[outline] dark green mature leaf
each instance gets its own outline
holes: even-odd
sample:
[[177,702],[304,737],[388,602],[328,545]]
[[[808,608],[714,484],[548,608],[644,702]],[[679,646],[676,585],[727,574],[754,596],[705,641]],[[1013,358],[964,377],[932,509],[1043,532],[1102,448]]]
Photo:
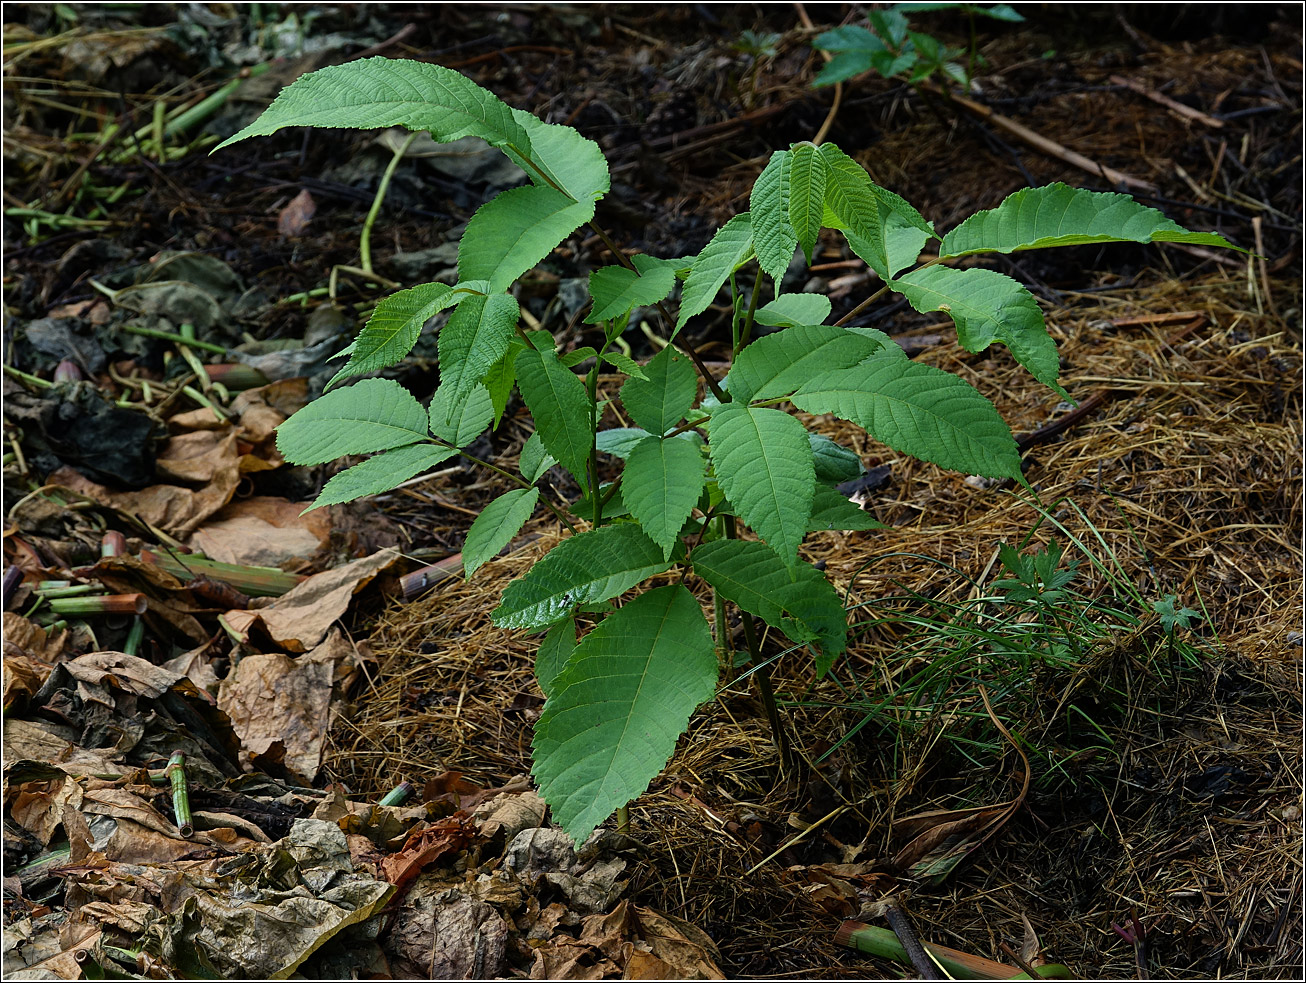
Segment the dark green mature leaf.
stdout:
[[819,233],[827,194],[827,163],[819,148],[813,144],[805,142],[797,145],[790,151],[788,192],[789,220],[808,263],[812,261],[813,249]]
[[510,398],[516,382],[516,356],[526,347],[524,342],[515,336],[504,353],[491,367],[484,377],[484,383],[490,394],[494,410],[493,426],[497,428]]
[[752,251],[751,218],[748,212],[734,215],[713,237],[696,258],[684,284],[674,335],[679,332],[688,320],[708,308],[727,279],[748,257]]
[[797,570],[797,580],[780,591],[778,599],[787,617],[782,619],[782,629],[794,641],[804,640],[812,642],[819,652],[816,662],[817,677],[824,676],[834,661],[846,648],[847,626],[845,609],[837,593],[823,573],[806,563],[800,563]]
[[782,150],[773,152],[768,163],[757,179],[750,193],[750,212],[753,228],[752,237],[761,270],[771,277],[778,293],[798,243],[798,239],[789,220],[789,186],[790,152]]
[[601,453],[610,454],[623,460],[627,459],[632,448],[651,434],[642,428],[612,428],[599,431],[596,436],[596,448]]
[[995,271],[977,268],[957,269],[936,265],[917,269],[891,282],[891,286],[903,294],[915,310],[920,312],[943,311],[949,314],[956,325],[959,341],[968,351],[981,352],[996,340],[1006,345],[1018,361],[1037,379],[1066,399],[1070,398],[1058,383],[1059,359],[1055,343],[1047,332],[1042,312],[1032,294],[1015,280]]
[[674,270],[667,266],[654,266],[643,273],[620,266],[606,266],[590,273],[589,282],[593,306],[584,323],[596,324],[606,321],[623,318],[635,307],[655,304],[669,295],[675,283]]
[[519,469],[524,479],[533,483],[539,479],[546,471],[557,463],[556,459],[546,450],[541,439],[537,433],[533,433],[525,442],[519,456]]
[[554,351],[541,351],[529,346],[518,354],[515,364],[519,391],[530,409],[539,435],[549,451],[575,478],[583,490],[588,489],[587,465],[593,438],[590,403],[584,384],[569,370],[562,365]]
[[875,354],[854,368],[835,370],[806,384],[792,399],[795,406],[809,413],[830,413],[863,427],[876,439],[901,452],[963,473],[1010,478],[1023,483],[1018,449],[1009,429],[991,403],[965,381],[945,371],[887,354]]
[[717,482],[742,519],[792,568],[797,564],[797,548],[805,534],[815,485],[814,466],[806,429],[798,420],[779,410],[746,406],[734,401],[714,408],[709,425],[709,451]]
[[1127,195],[1072,188],[1060,182],[1015,192],[995,208],[977,212],[943,237],[939,256],[946,258],[986,252],[1008,253],[1027,249],[1123,241],[1142,242],[1177,242],[1237,249],[1223,237],[1212,233],[1192,233],[1179,226],[1156,209],[1142,205]]
[[554,624],[548,631],[537,652],[535,663],[535,672],[537,680],[546,698],[553,695],[553,682],[564,667],[576,647],[576,635],[577,629],[575,617],[568,617]]
[[216,150],[252,136],[269,135],[287,126],[370,129],[391,126],[430,131],[436,142],[449,142],[468,135],[479,136],[495,147],[513,147],[519,155],[530,155],[532,143],[526,131],[505,102],[453,70],[429,63],[375,57],[320,69],[302,76],[282,91],[271,105],[252,123],[220,144]]
[[889,528],[853,503],[836,489],[824,484],[818,484],[815,490],[811,515],[808,524],[808,532],[833,531],[863,531]]
[[833,144],[821,145],[820,153],[826,163],[828,173],[824,203],[837,218],[843,227],[871,245],[874,262],[868,257],[867,261],[878,273],[889,265],[884,244],[887,222],[881,212],[881,203],[865,170]]
[[364,496],[380,494],[422,472],[430,469],[457,453],[454,449],[420,442],[376,455],[332,477],[307,511],[329,505],[351,501]]
[[442,383],[437,389],[431,400],[429,410],[430,433],[458,448],[464,448],[484,432],[491,422],[494,412],[491,397],[485,386],[478,384],[463,398],[456,397],[447,383]]
[[293,464],[310,465],[325,463],[349,454],[371,453],[427,440],[427,412],[408,391],[392,380],[371,379],[327,393],[297,412],[277,428],[277,446],[284,458]]
[[473,297],[473,293],[464,287],[456,289],[440,283],[426,283],[391,295],[381,300],[357,338],[349,348],[350,358],[325,387],[331,389],[345,378],[378,370],[400,362],[411,352],[426,322],[438,312]]
[[690,558],[695,574],[711,585],[722,597],[776,628],[781,628],[782,610],[779,598],[781,591],[793,582],[789,570],[773,549],[763,543],[733,539],[725,539],[701,544],[692,550]]
[[461,303],[440,332],[438,346],[442,385],[449,386],[454,400],[459,399],[484,380],[491,369],[506,353],[512,341],[520,313],[517,299],[503,292],[471,297]]
[[908,222],[896,213],[886,210],[881,204],[880,209],[885,222],[882,249],[873,242],[862,238],[845,229],[845,237],[854,253],[874,269],[874,265],[884,261],[887,265],[886,271],[890,277],[916,262],[930,236]]
[[594,199],[576,201],[566,194],[544,185],[529,185],[504,191],[480,207],[469,222],[460,241],[458,263],[460,280],[487,280],[489,293],[503,292],[521,275],[532,269],[569,235],[594,216]]
[[822,435],[809,432],[808,437],[812,451],[816,478],[819,483],[834,485],[861,477],[865,469],[861,458],[851,450]]
[[854,366],[882,347],[876,340],[846,329],[827,325],[796,325],[785,330],[756,340],[741,352],[728,373],[727,384],[733,400],[742,402],[788,395],[810,380],[832,369]]
[[576,646],[564,669],[552,680],[552,690],[535,729],[533,774],[558,823],[578,845],[615,810],[642,792],[667,763],[694,710],[714,694],[718,671],[711,635],[699,604],[683,586],[667,586],[644,593],[605,619]]
[[690,409],[698,391],[697,376],[689,358],[668,345],[644,366],[645,379],[630,378],[623,384],[620,392],[622,403],[631,419],[640,427],[657,436],[664,434],[678,424]]
[[699,448],[689,441],[666,439],[650,436],[640,441],[630,452],[622,477],[622,497],[626,506],[648,536],[662,548],[665,556],[669,559],[682,527],[700,496],[704,487],[706,462]]
[[630,377],[646,381],[648,377],[643,368],[631,358],[618,350],[604,351],[600,356],[603,361],[607,362],[619,371]]
[[822,294],[810,293],[779,294],[769,303],[759,308],[755,313],[755,320],[760,324],[769,326],[786,327],[802,324],[814,325],[823,323],[830,314],[832,307],[830,299]]
[[462,552],[465,575],[468,580],[481,565],[498,554],[517,534],[532,514],[539,498],[539,488],[532,487],[514,489],[500,496],[485,506],[469,528]]
[[581,605],[600,602],[616,596],[670,566],[661,549],[634,524],[626,522],[605,526],[575,535],[561,542],[532,567],[523,577],[511,583],[504,591],[501,603],[492,616],[495,625],[506,628],[534,628],[549,625]]

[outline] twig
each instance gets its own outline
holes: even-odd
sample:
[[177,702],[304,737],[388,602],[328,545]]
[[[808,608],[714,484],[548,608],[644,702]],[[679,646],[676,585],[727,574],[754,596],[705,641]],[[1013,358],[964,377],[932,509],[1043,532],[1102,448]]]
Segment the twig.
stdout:
[[1197,121],[1213,128],[1223,128],[1224,121],[1175,100],[1158,91],[1148,88],[1138,81],[1117,75],[1109,76],[1111,82],[1129,89],[1163,106],[1186,119]]

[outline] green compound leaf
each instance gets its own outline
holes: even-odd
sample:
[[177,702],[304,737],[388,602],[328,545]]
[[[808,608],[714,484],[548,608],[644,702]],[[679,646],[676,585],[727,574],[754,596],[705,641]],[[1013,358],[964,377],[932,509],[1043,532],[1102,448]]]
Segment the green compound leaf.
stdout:
[[1216,233],[1191,233],[1164,216],[1159,210],[1142,205],[1127,195],[1072,188],[1060,182],[1015,192],[995,208],[974,213],[944,237],[940,250],[941,259],[985,252],[1011,252],[1037,248],[1124,241],[1141,242],[1178,242],[1238,249]]
[[650,436],[640,441],[630,452],[622,477],[623,502],[651,540],[662,547],[665,557],[669,559],[682,527],[701,494],[705,483],[705,460],[699,448],[691,442]]
[[519,391],[530,409],[539,435],[546,448],[575,478],[583,491],[589,488],[586,472],[593,435],[589,400],[584,384],[572,372],[562,365],[554,351],[541,351],[529,346],[518,354],[515,364]]
[[808,293],[779,294],[769,303],[759,308],[755,313],[755,320],[762,325],[781,327],[788,327],[801,324],[820,325],[831,313],[832,305],[830,299],[822,294]]
[[546,450],[538,433],[533,433],[525,442],[519,456],[519,469],[524,479],[533,483],[539,479],[546,471],[557,463],[556,459]]
[[411,352],[426,322],[438,312],[472,297],[471,292],[456,289],[440,283],[426,283],[391,295],[381,300],[354,342],[349,348],[350,358],[325,387],[330,390],[345,378],[378,370],[400,362]]
[[621,387],[620,394],[622,403],[631,419],[641,428],[658,437],[676,426],[690,409],[698,391],[697,376],[689,358],[668,345],[644,366],[645,379],[630,378]]
[[727,376],[727,387],[736,403],[788,395],[812,379],[833,369],[854,366],[882,347],[875,339],[847,329],[826,325],[796,325],[785,330],[759,339],[746,347],[734,362]]
[[812,261],[813,249],[819,233],[827,194],[827,163],[819,148],[810,143],[800,143],[790,150],[788,193],[789,221],[809,265]]
[[487,505],[473,522],[467,533],[462,553],[465,576],[468,580],[481,565],[498,554],[520,530],[532,514],[539,498],[539,488],[532,487],[515,489],[505,493]]
[[576,200],[547,186],[529,185],[504,191],[480,207],[469,222],[460,241],[458,263],[460,280],[487,280],[489,293],[498,293],[507,289],[518,277],[532,269],[569,235],[594,216],[594,199]]
[[624,318],[635,307],[652,305],[668,297],[675,283],[674,270],[669,266],[658,265],[650,268],[644,273],[618,266],[609,266],[593,271],[589,278],[593,307],[585,323],[596,324],[611,320]]
[[780,592],[792,583],[789,571],[774,550],[760,542],[725,539],[698,545],[689,555],[695,573],[714,588],[720,595],[746,612],[760,618],[772,627],[781,628],[782,610],[779,598]]
[[379,494],[437,465],[457,453],[455,449],[422,443],[406,446],[375,456],[332,477],[307,511],[329,505],[351,501],[364,496]]
[[798,243],[798,238],[789,219],[789,189],[790,151],[774,151],[770,160],[757,179],[750,193],[749,210],[752,218],[754,246],[761,269],[771,277],[778,292]]
[[520,313],[517,300],[504,292],[470,297],[461,303],[441,330],[438,339],[438,347],[442,386],[449,386],[453,399],[459,399],[484,380],[490,371],[508,351]]
[[564,667],[576,647],[576,620],[570,616],[558,622],[549,629],[537,652],[535,663],[535,673],[541,689],[547,700],[553,693],[553,682]]
[[322,464],[348,454],[373,453],[427,440],[427,412],[409,392],[394,380],[370,379],[327,393],[297,412],[277,428],[277,447],[286,460],[295,465]]
[[781,558],[791,570],[797,563],[797,549],[806,531],[815,484],[814,465],[805,427],[795,418],[779,410],[746,406],[736,402],[715,407],[709,425],[709,450],[717,482],[740,516]]
[[667,586],[644,593],[606,618],[577,645],[562,672],[557,675],[535,730],[533,774],[558,823],[578,845],[616,809],[644,791],[669,760],[694,710],[713,695],[719,673],[709,628],[696,599],[682,586]]
[[537,628],[551,624],[581,605],[597,603],[619,595],[649,577],[667,570],[670,566],[661,549],[646,536],[637,525],[628,522],[605,526],[575,535],[559,543],[524,575],[505,588],[500,606],[492,614],[494,624],[506,628]]
[[815,490],[811,515],[808,524],[807,532],[833,531],[863,531],[889,528],[853,503],[833,487],[819,483]]
[[689,319],[708,308],[727,279],[749,256],[752,250],[751,216],[746,211],[732,217],[713,237],[696,258],[683,287],[681,302],[673,337]]
[[903,294],[918,312],[946,311],[954,321],[961,346],[972,352],[981,352],[996,340],[1003,343],[1030,373],[1065,399],[1070,399],[1058,382],[1059,358],[1055,342],[1047,332],[1042,312],[1032,294],[1015,280],[995,271],[977,268],[957,269],[936,265],[917,269],[891,282],[891,286]]
[[412,130],[429,130],[436,142],[449,142],[471,134],[482,138],[495,147],[512,147],[521,155],[531,155],[531,139],[511,108],[489,92],[453,70],[422,62],[374,57],[321,69],[302,76],[281,92],[273,103],[254,122],[220,144],[216,150],[253,136],[269,135],[287,126],[370,129],[400,125]]
[[808,413],[829,413],[863,427],[877,440],[901,452],[963,473],[1010,478],[1023,483],[1018,449],[1010,430],[990,401],[963,380],[940,369],[912,362],[890,354],[875,354],[856,367],[833,371],[811,381],[791,398],[795,406]]
[[442,383],[437,389],[430,402],[429,423],[431,433],[458,448],[464,448],[484,432],[493,419],[494,409],[489,392],[484,385],[477,384],[465,398],[460,399],[455,396],[447,383]]
[[825,436],[809,432],[809,442],[812,452],[816,478],[819,483],[835,485],[858,478],[863,474],[865,469],[862,460],[856,453]]

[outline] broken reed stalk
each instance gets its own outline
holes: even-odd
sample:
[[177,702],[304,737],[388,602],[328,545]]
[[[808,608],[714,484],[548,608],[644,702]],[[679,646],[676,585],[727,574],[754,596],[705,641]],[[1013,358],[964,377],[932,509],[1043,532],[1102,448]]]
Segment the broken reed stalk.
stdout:
[[175,823],[182,837],[188,839],[194,835],[187,783],[184,765],[185,757],[184,752],[178,751],[171,755],[166,772],[171,784]]
[[57,614],[71,616],[83,616],[109,614],[124,614],[139,615],[144,614],[147,608],[147,598],[142,592],[126,594],[83,597],[57,597],[49,599],[48,603],[52,611]]
[[[930,954],[952,977],[961,979],[1010,980],[1030,979],[1030,975],[1014,967],[945,946],[931,943],[921,943]],[[893,931],[849,919],[840,926],[835,938],[836,944],[907,965],[911,964],[910,956]],[[1049,963],[1036,967],[1038,978],[1070,979],[1075,977],[1066,966],[1058,963]]]
[[414,787],[411,782],[404,781],[392,789],[378,801],[378,806],[392,807],[401,805],[412,794]]
[[152,563],[183,581],[191,581],[197,577],[204,576],[227,584],[250,596],[281,596],[296,586],[305,578],[299,575],[288,573],[277,568],[223,563],[192,554],[185,554],[183,560],[164,553],[157,553],[150,550],[142,550],[140,558],[143,563]]

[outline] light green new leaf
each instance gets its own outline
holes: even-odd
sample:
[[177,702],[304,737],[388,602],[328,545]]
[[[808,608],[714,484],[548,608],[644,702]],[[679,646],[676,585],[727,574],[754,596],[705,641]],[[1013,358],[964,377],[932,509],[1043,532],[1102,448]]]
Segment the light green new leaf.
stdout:
[[277,446],[283,457],[292,464],[313,465],[328,462],[345,455],[377,452],[427,440],[427,412],[409,392],[394,380],[370,379],[327,393],[297,412],[277,428]]
[[517,158],[510,148],[504,148],[507,155],[526,171],[533,183],[548,185],[530,164],[536,165],[551,179],[553,184],[578,202],[596,202],[610,189],[610,176],[607,162],[599,145],[570,126],[545,123],[523,110],[513,109],[514,118],[531,136],[531,163]]
[[462,552],[465,576],[468,580],[479,567],[499,553],[519,531],[532,514],[539,497],[539,488],[532,487],[515,489],[505,493],[485,506],[469,528]]
[[851,450],[822,435],[809,432],[808,436],[813,456],[815,473],[818,483],[835,485],[858,478],[863,474],[865,469],[861,458]]
[[769,303],[759,308],[755,313],[755,320],[762,325],[781,327],[788,327],[800,324],[818,325],[822,323],[831,314],[832,304],[828,297],[814,293],[791,293],[778,295]]
[[792,569],[797,564],[797,549],[806,531],[815,485],[814,465],[805,427],[795,418],[779,410],[746,406],[734,401],[714,408],[709,425],[709,451],[717,482],[740,516]]
[[426,470],[434,467],[455,454],[456,450],[427,443],[419,443],[406,446],[377,455],[332,477],[307,511],[326,506],[350,501],[364,496],[382,493]]
[[553,695],[553,682],[564,667],[576,647],[576,620],[570,616],[554,624],[548,631],[537,652],[535,662],[535,674],[540,687],[546,698]]
[[1065,399],[1070,398],[1058,383],[1059,359],[1055,343],[1047,331],[1042,312],[1032,294],[1015,280],[995,271],[977,268],[955,269],[940,265],[919,268],[891,282],[891,286],[903,294],[918,312],[945,311],[954,320],[961,345],[971,352],[981,352],[996,340],[1005,344],[1015,357],[1031,374]]
[[518,354],[515,364],[519,391],[530,409],[539,435],[546,448],[575,478],[584,491],[589,487],[586,471],[593,435],[588,395],[584,385],[574,373],[562,365],[554,352],[527,347]]
[[827,190],[827,163],[819,148],[813,144],[805,142],[797,145],[790,151],[788,193],[789,222],[810,266],[813,250],[820,230]]
[[903,269],[915,263],[930,236],[895,213],[888,211],[881,204],[880,209],[884,222],[882,247],[845,229],[844,235],[852,251],[875,270],[875,264],[886,263],[885,273],[892,277]]
[[779,599],[780,592],[792,583],[791,573],[773,549],[760,542],[728,539],[700,544],[691,551],[690,558],[695,574],[712,586],[720,595],[746,612],[777,628],[781,628],[782,610]]
[[690,409],[698,391],[697,376],[689,358],[668,345],[644,366],[645,379],[629,378],[621,387],[620,394],[622,403],[631,419],[642,429],[659,436],[676,426]]
[[670,566],[661,549],[646,536],[637,525],[628,522],[610,525],[577,534],[559,543],[523,576],[508,585],[492,618],[497,626],[507,628],[536,628],[551,624],[581,605],[601,602],[620,594],[651,576],[665,571]]
[[474,296],[468,290],[456,290],[442,283],[426,283],[391,295],[381,300],[354,342],[347,350],[350,354],[349,360],[328,383],[326,388],[331,389],[345,378],[378,370],[400,362],[411,352],[426,322],[438,312]]
[[829,325],[798,325],[756,340],[743,350],[733,364],[727,376],[727,387],[736,403],[788,395],[810,380],[832,369],[852,366],[881,349],[877,341],[854,331]]
[[718,671],[710,630],[696,599],[682,586],[667,586],[644,593],[606,618],[577,645],[563,670],[552,682],[552,692],[535,727],[533,774],[554,817],[577,845],[616,809],[644,791],[669,760],[694,710],[714,694]]
[[458,448],[464,448],[484,432],[493,419],[494,410],[490,394],[485,386],[478,384],[463,398],[457,399],[448,383],[441,383],[430,401],[429,422],[431,433]]
[[828,175],[825,191],[824,203],[838,220],[843,228],[871,244],[876,258],[875,262],[867,260],[877,272],[887,267],[887,258],[884,252],[886,221],[881,212],[880,201],[873,190],[874,186],[865,170],[836,146],[828,143],[820,146],[819,151],[827,166]]
[[519,470],[526,481],[534,483],[550,468],[554,466],[557,462],[553,455],[549,454],[545,448],[542,441],[537,433],[533,433],[525,442],[519,456]]
[[438,339],[438,347],[442,386],[448,386],[456,401],[485,379],[490,370],[506,353],[512,341],[520,312],[517,300],[505,292],[471,297],[461,303],[441,330]]
[[819,653],[816,662],[817,678],[824,676],[836,658],[845,650],[847,641],[847,625],[845,609],[837,593],[824,574],[807,563],[799,564],[797,582],[788,585],[779,592],[778,599],[787,617],[782,619],[782,630],[796,642],[804,636],[815,645]]
[[252,123],[220,144],[216,150],[253,136],[269,135],[287,126],[369,129],[401,125],[411,130],[428,130],[437,142],[449,142],[470,134],[480,137],[495,147],[513,147],[521,155],[531,154],[531,139],[511,109],[487,90],[453,70],[423,62],[375,57],[320,69],[304,75],[283,90],[268,109]]
[[613,428],[599,431],[596,436],[596,447],[599,452],[610,454],[621,459],[626,460],[634,446],[644,439],[650,436],[649,432],[641,428]]
[[1123,241],[1141,242],[1179,242],[1237,249],[1219,234],[1189,232],[1163,215],[1159,210],[1142,205],[1127,195],[1072,188],[1060,182],[1049,185],[1016,191],[995,208],[975,213],[942,238],[940,256],[946,258],[986,252],[1010,252],[1037,248]]
[[706,462],[699,448],[691,442],[650,436],[640,441],[630,452],[622,477],[623,502],[651,540],[660,545],[668,560],[682,527],[700,496],[704,486]]
[[808,532],[831,531],[862,531],[889,528],[865,511],[854,504],[835,488],[819,483],[815,490],[811,515],[808,524]]
[[773,280],[777,294],[799,241],[789,218],[789,185],[790,151],[775,151],[754,184],[750,194],[749,209],[753,227],[752,236],[760,267]]
[[673,337],[689,319],[708,308],[727,279],[749,256],[752,250],[751,218],[748,212],[737,214],[721,227],[696,258],[683,287],[679,311]]
[[618,266],[609,266],[593,271],[589,276],[590,291],[593,301],[591,313],[585,319],[585,323],[596,324],[606,321],[623,318],[635,307],[655,304],[669,295],[675,283],[675,275],[672,267],[659,265],[651,268],[644,273]]
[[808,413],[829,413],[861,426],[877,440],[905,454],[968,474],[1010,478],[1023,483],[1018,449],[1010,430],[990,401],[962,379],[940,369],[902,359],[890,354],[875,354],[856,367],[832,371],[808,383],[791,398],[795,406]]
[[632,378],[648,381],[647,376],[643,368],[633,359],[621,352],[616,350],[603,352],[600,357],[621,372]]
[[532,269],[569,235],[594,216],[594,200],[574,201],[571,197],[548,186],[528,185],[504,191],[480,207],[469,221],[460,241],[458,261],[459,280],[487,280],[489,293],[503,292],[520,276]]

